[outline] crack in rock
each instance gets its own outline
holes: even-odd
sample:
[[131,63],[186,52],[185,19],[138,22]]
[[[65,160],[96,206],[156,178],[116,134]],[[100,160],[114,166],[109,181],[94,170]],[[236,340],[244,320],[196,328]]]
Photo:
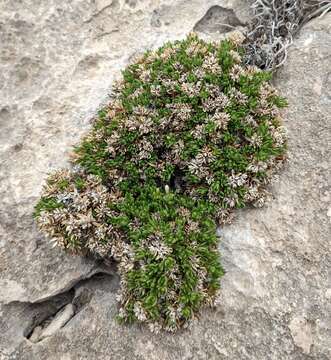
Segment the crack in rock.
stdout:
[[83,274],[78,277],[73,279],[70,281],[64,286],[55,290],[54,292],[49,295],[37,299],[29,303],[38,303],[46,301],[60,294],[67,292],[71,289],[75,287],[80,283],[84,281],[92,278],[96,276],[101,273],[102,274],[114,275],[115,273],[114,269],[108,266],[104,262],[100,261],[98,265],[96,267],[92,268],[90,272],[86,274]]
[[[35,316],[33,322],[24,332],[27,339],[34,343],[44,340],[44,339],[53,335],[62,328],[76,315],[90,302],[93,296],[93,292],[89,288],[90,283],[98,283],[100,276],[109,278],[109,282],[113,279],[111,271],[106,272],[105,267],[103,271],[100,270],[90,277],[82,280],[76,281],[74,285],[69,290],[64,293],[58,294],[53,298],[61,297],[67,300],[63,301],[61,306],[54,312],[53,308],[50,308],[46,318],[45,311],[41,317]],[[41,303],[38,302],[33,304],[37,306]]]
[[29,338],[30,341],[35,343],[53,335],[60,329],[65,326],[65,325],[75,314],[75,308],[73,304],[69,303],[57,312],[55,316],[51,320],[47,319],[47,323],[43,326],[39,325],[34,328]]
[[2,309],[6,315],[6,327],[4,331],[11,334],[8,349],[14,349],[25,337],[31,344],[39,342],[52,336],[69,323],[83,308],[89,304],[94,294],[103,284],[102,279],[105,281],[112,281],[116,278],[114,271],[109,267],[105,265],[101,265],[88,277],[75,279],[63,290],[58,292],[52,296],[47,296],[47,298],[40,298],[33,302],[25,301],[13,301],[7,304],[2,304]]

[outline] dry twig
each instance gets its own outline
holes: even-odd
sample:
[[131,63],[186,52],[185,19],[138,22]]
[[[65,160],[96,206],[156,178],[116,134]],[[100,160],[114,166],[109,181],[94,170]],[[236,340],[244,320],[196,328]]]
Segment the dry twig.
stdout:
[[249,29],[246,35],[246,63],[255,65],[265,70],[269,70],[273,71],[282,65],[286,61],[287,55],[287,48],[292,44],[293,38],[304,24],[311,19],[319,16],[321,17],[331,10],[331,0],[256,0],[252,6],[254,16],[253,21],[249,24]]

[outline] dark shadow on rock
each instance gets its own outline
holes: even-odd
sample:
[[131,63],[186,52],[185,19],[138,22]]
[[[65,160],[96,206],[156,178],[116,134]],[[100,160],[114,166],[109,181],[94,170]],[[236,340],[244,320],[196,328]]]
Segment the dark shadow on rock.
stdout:
[[232,9],[225,8],[221,6],[216,5],[211,7],[201,19],[195,25],[193,30],[197,32],[209,33],[213,33],[217,32],[220,33],[225,33],[234,30],[238,26],[244,26],[245,24],[240,21],[237,16],[234,10]]

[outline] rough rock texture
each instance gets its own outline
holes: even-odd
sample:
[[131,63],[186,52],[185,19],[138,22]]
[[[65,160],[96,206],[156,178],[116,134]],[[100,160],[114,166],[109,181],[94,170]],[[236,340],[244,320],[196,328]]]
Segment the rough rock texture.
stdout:
[[[236,12],[231,8],[227,8],[217,5],[210,8],[202,19],[195,25],[193,30],[197,32],[202,32],[210,34],[211,33],[226,33],[240,26],[244,25],[238,18]],[[237,12],[239,14],[239,8]]]
[[[330,150],[330,122],[331,90],[330,85],[331,15],[313,21],[304,28],[290,51],[288,63],[279,73],[276,82],[290,102],[286,124],[289,131],[289,162],[271,190],[275,198],[262,210],[249,209],[240,213],[233,225],[222,229],[220,249],[227,274],[222,278],[223,304],[215,311],[204,311],[191,330],[174,335],[151,335],[145,328],[120,326],[115,319],[117,309],[115,298],[118,281],[117,276],[93,275],[102,270],[91,260],[71,257],[54,248],[36,231],[32,219],[32,210],[47,172],[65,165],[70,148],[88,128],[90,117],[106,98],[113,80],[132,56],[146,48],[158,46],[168,39],[182,38],[198,24],[198,31],[208,33],[217,30],[218,12],[221,19],[226,18],[219,9],[210,16],[209,9],[216,6],[234,8],[236,16],[244,23],[243,1],[191,0],[133,0],[15,1],[8,0],[0,2],[0,147],[1,151],[0,188],[0,302],[0,359],[44,360],[113,359],[232,359],[307,359],[326,360],[331,358],[331,346],[330,223],[331,215],[329,186]],[[75,315],[52,336],[36,343],[27,340],[33,328],[54,315],[65,305],[74,304]]]
[[[44,299],[71,286],[72,280],[90,276],[93,271],[93,262],[67,256],[55,249],[51,249],[36,231],[32,218],[33,207],[40,193],[43,180],[50,171],[66,165],[71,146],[78,142],[81,134],[87,131],[91,117],[106,98],[113,80],[132,57],[148,48],[158,47],[167,40],[183,38],[206,13],[221,1],[177,0],[168,1],[144,0],[110,0],[40,1],[36,0],[14,1],[0,1],[0,142],[1,155],[0,182],[1,203],[0,212],[0,271],[0,301],[34,301]],[[223,6],[229,6],[233,1],[223,1]]]

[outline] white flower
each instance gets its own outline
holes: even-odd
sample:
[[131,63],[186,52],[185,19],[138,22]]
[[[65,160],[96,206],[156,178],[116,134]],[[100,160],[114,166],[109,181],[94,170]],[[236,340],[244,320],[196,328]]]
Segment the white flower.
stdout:
[[148,249],[155,258],[159,260],[164,258],[172,253],[172,249],[163,242],[162,238],[158,235],[152,235],[147,238],[145,243]]
[[257,148],[261,146],[263,143],[263,139],[258,134],[254,133],[249,140],[252,145]]
[[156,322],[152,322],[154,323],[148,323],[149,330],[153,333],[158,334],[161,330],[162,328],[160,324]]
[[134,313],[138,320],[143,322],[147,320],[147,316],[145,311],[142,306],[140,302],[135,302],[134,307]]
[[234,64],[231,69],[229,73],[230,76],[233,81],[235,81],[239,80],[240,76],[243,75],[244,75],[244,71],[242,67],[237,64]]
[[228,180],[230,185],[232,188],[236,188],[244,185],[246,182],[248,175],[244,173],[245,174],[238,173],[240,174],[235,174],[233,170],[232,173],[229,178]]
[[221,66],[219,65],[218,58],[212,53],[206,56],[202,65],[202,69],[213,74],[217,74],[221,73]]
[[214,115],[212,115],[209,119],[215,123],[217,129],[224,129],[226,128],[229,121],[230,121],[230,117],[227,113],[217,110]]
[[242,60],[242,59],[239,53],[233,50],[230,50],[229,54],[230,54],[233,59],[236,63],[240,63]]
[[245,35],[241,32],[238,30],[236,30],[230,33],[229,32],[228,38],[232,43],[236,45],[240,45],[244,42],[245,38]]

